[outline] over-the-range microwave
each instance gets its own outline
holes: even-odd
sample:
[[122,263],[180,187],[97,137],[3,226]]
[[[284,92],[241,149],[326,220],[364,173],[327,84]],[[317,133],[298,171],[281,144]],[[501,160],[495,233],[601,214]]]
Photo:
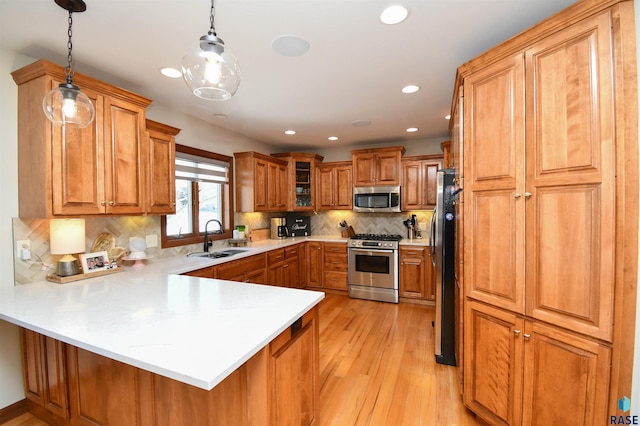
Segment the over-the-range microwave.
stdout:
[[373,186],[369,187],[353,187],[353,212],[400,212],[400,186]]

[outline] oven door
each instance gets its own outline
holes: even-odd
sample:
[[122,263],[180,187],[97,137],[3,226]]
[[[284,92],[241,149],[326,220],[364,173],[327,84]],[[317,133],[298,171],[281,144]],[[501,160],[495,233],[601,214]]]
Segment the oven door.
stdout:
[[353,285],[394,289],[398,289],[397,254],[397,250],[356,248],[349,248],[348,277],[349,285]]

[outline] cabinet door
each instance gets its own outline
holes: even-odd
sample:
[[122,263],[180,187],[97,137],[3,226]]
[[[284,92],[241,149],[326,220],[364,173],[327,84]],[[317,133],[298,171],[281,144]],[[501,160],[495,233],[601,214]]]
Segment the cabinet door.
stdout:
[[[464,403],[477,415],[492,425],[520,425],[521,415],[521,402],[522,382],[523,320],[514,314],[477,302],[469,300],[465,304],[465,322],[464,369],[466,373],[464,383]],[[562,395],[555,395],[560,400]]]
[[523,425],[538,425],[542,426],[566,424],[579,425],[594,425],[609,424],[608,411],[609,368],[610,362],[610,349],[591,340],[566,333],[540,323],[526,323],[525,341],[523,397]]
[[323,257],[322,242],[309,242],[308,245],[307,278],[307,285],[311,287],[323,287]]
[[148,212],[156,214],[175,214],[176,207],[175,202],[175,140],[173,136],[156,131],[148,131],[149,166],[148,199]]
[[363,154],[353,155],[353,162],[354,186],[371,186],[376,184],[376,156],[372,153],[361,153]]
[[402,210],[417,210],[422,209],[423,192],[422,177],[423,161],[402,161],[402,187],[401,206]]
[[334,169],[331,167],[319,166],[317,169],[317,178],[316,180],[318,189],[317,193],[316,201],[319,209],[324,210],[330,210],[334,208],[334,190],[335,186],[334,179]]
[[381,153],[376,154],[376,158],[375,167],[376,171],[375,182],[376,185],[400,185],[400,175],[401,177],[400,165],[401,153],[399,152]]
[[306,288],[307,284],[307,273],[308,251],[308,243],[302,243],[298,245],[299,254],[298,252],[298,259],[299,273],[298,277],[299,281],[299,288]]
[[522,55],[515,55],[472,75],[464,81],[465,107],[465,199],[465,276],[474,278],[466,285],[467,296],[518,312],[524,312],[524,205],[523,189],[516,188],[516,183],[524,182],[524,80]]
[[425,248],[408,248],[400,247],[399,253],[400,257],[400,282],[399,295],[402,297],[424,299],[426,292],[426,281]]
[[353,206],[353,198],[352,167],[350,166],[337,166],[334,171],[336,187],[335,188],[335,198],[334,209],[338,209],[351,210]]
[[96,108],[96,115],[94,121],[88,126],[84,128],[70,128],[62,126],[52,126],[51,162],[52,180],[52,211],[54,215],[71,215],[104,214],[107,197],[105,190],[105,159],[103,126],[104,114],[104,97],[84,88],[84,93],[93,101]]
[[269,196],[267,184],[269,171],[267,162],[259,159],[255,159],[254,168],[254,186],[253,190],[254,196],[254,203],[255,211],[268,211],[268,202]]
[[286,181],[286,167],[282,165],[273,163],[268,163],[267,166],[268,170],[267,183],[267,203],[269,211],[277,211],[286,209],[287,190]]
[[427,209],[435,207],[437,194],[437,172],[442,168],[442,164],[439,162],[435,162],[425,161],[423,165],[422,181],[423,185],[423,208]]
[[610,16],[606,13],[583,21],[547,38],[525,52],[527,71],[527,179],[525,191],[531,194],[526,201],[527,315],[608,341],[612,340],[612,317],[615,274],[615,224],[616,202],[615,135],[613,111],[613,88]]
[[145,115],[144,108],[135,106],[117,99],[105,98],[105,136],[105,178],[106,212],[112,214],[145,213],[145,180],[146,166],[142,160],[148,157],[145,141],[141,129],[145,129]]
[[298,320],[301,328],[294,325],[274,339],[270,345],[271,354],[270,363],[273,376],[270,381],[272,388],[271,394],[273,403],[270,408],[271,418],[269,424],[274,425],[317,425],[319,382],[318,324],[317,309],[314,309]]
[[208,278],[214,278],[215,271],[215,267],[211,266],[212,267],[208,267],[199,269],[181,274],[181,275],[197,277]]

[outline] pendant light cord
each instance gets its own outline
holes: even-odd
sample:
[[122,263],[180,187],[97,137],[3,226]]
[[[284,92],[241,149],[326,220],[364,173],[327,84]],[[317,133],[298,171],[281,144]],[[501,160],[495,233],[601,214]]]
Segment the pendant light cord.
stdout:
[[217,36],[214,26],[214,12],[215,14],[214,0],[211,1],[210,18],[210,29],[208,33],[210,35],[212,35]]
[[65,68],[65,72],[67,79],[67,84],[72,84],[72,80],[74,72],[72,65],[72,26],[73,22],[72,18],[73,8],[72,2],[69,2],[69,10],[68,8],[69,13],[68,18],[68,40],[67,44],[68,50],[67,63],[67,67]]

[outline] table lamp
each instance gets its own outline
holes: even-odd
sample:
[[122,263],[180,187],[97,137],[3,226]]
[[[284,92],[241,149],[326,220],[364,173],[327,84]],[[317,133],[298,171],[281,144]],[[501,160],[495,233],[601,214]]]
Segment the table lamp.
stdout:
[[65,255],[57,262],[56,274],[63,277],[79,274],[78,259],[72,256],[73,253],[84,253],[85,249],[85,219],[52,219],[50,222],[50,254],[61,254]]

